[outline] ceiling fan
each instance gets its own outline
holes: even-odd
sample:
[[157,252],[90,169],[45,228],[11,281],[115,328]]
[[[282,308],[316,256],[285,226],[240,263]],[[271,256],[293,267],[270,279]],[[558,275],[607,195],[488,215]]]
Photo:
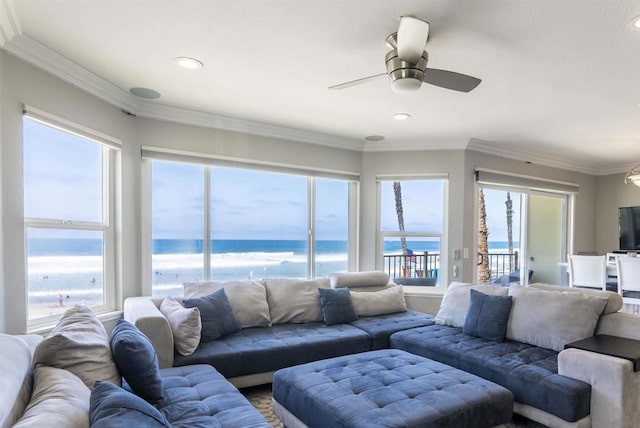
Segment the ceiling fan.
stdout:
[[386,45],[391,49],[385,56],[387,72],[350,81],[327,88],[333,90],[343,89],[364,83],[382,76],[388,75],[393,92],[403,93],[414,92],[418,90],[423,82],[444,88],[462,92],[469,92],[478,86],[482,80],[477,78],[456,72],[431,68],[427,68],[428,54],[424,49],[428,38],[429,28],[429,23],[411,16],[401,16],[399,22],[398,31],[386,37]]

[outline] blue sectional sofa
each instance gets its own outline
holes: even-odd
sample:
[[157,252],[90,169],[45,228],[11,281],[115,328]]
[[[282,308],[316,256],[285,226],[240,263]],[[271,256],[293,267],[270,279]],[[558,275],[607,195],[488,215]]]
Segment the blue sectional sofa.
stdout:
[[[161,366],[187,366],[195,364],[210,364],[238,387],[252,386],[271,382],[273,373],[279,369],[322,359],[363,352],[389,347],[389,338],[393,333],[403,330],[433,324],[433,316],[415,311],[407,310],[401,288],[390,282],[388,276],[381,272],[358,273],[334,275],[330,278],[312,281],[286,280],[282,279],[244,282],[191,284],[185,287],[185,293],[190,297],[207,293],[220,288],[225,288],[238,319],[248,319],[248,311],[254,316],[259,307],[248,295],[255,297],[255,291],[263,284],[264,298],[269,311],[263,316],[279,322],[268,326],[246,327],[236,332],[208,342],[201,342],[195,351],[188,355],[182,355],[174,349],[174,340],[169,323],[161,311],[163,298],[130,298],[125,301],[125,319],[138,326],[153,342],[159,357]],[[340,287],[350,285],[355,307],[361,306],[363,315],[348,323],[327,325],[323,322],[317,288]],[[254,304],[245,309],[240,301],[252,300]],[[277,297],[286,299],[291,303],[273,301]],[[299,322],[290,322],[292,316]],[[239,292],[237,288],[244,288],[245,292]]]
[[[268,280],[251,286],[253,291],[263,293],[259,300],[237,291],[243,288],[226,288],[232,308],[243,324],[241,330],[200,345],[186,356],[176,351],[170,323],[161,310],[163,298],[129,298],[125,302],[125,318],[140,328],[151,339],[163,367],[210,364],[238,388],[271,382],[274,372],[282,368],[328,358],[386,348],[397,348],[441,362],[484,378],[512,390],[515,398],[513,411],[549,427],[632,427],[640,416],[636,397],[640,395],[640,374],[634,371],[631,361],[575,349],[563,350],[564,344],[597,333],[640,339],[640,317],[619,312],[623,300],[615,293],[542,285],[502,287],[493,285],[452,284],[445,293],[440,310],[436,316],[406,310],[400,287],[387,283],[388,277],[380,272],[339,275],[328,280],[307,281],[287,280]],[[505,340],[484,339],[480,333],[468,334],[464,326],[470,306],[471,287],[490,295],[511,296],[513,306],[507,314]],[[348,286],[359,318],[335,325],[324,325],[317,298],[317,288]],[[186,298],[231,286],[223,283],[210,283],[197,293],[185,287]],[[247,308],[242,308],[242,302],[252,302]]]
[[394,334],[391,339],[392,347],[410,352],[457,368],[476,375],[505,387],[513,393],[517,402],[539,409],[568,422],[575,422],[590,415],[591,386],[587,383],[558,374],[558,352],[553,350],[515,341],[507,340],[499,342],[464,334],[461,328],[452,327],[435,324],[427,327],[418,328]]
[[[109,339],[101,324],[94,318],[94,331],[73,314],[75,308],[68,310],[63,318],[70,314],[73,319],[67,326],[71,329],[58,329],[46,338],[36,335],[23,336],[0,334],[0,357],[4,363],[0,369],[0,427],[54,427],[87,428],[91,425],[96,428],[161,426],[184,427],[270,428],[270,424],[265,419],[240,392],[210,365],[200,365],[160,369],[158,375],[161,380],[161,399],[153,405],[134,393],[130,385],[120,377],[109,349]],[[86,320],[93,315],[85,308]]]
[[[434,324],[398,332],[390,337],[390,346],[437,361],[479,376],[509,389],[514,395],[514,412],[550,427],[636,427],[640,416],[637,400],[640,389],[640,372],[634,372],[632,361],[576,349],[564,349],[564,344],[597,334],[605,334],[640,340],[640,317],[620,312],[623,299],[615,293],[542,284],[533,284],[528,287],[513,285],[509,288],[489,285],[457,284],[451,284],[445,294]],[[472,289],[491,295],[510,296],[513,304],[504,325],[506,337],[502,340],[493,340],[466,333]]]

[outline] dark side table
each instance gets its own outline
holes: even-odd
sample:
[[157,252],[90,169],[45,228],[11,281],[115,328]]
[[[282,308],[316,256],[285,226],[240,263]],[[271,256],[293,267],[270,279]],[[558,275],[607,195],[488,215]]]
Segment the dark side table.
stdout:
[[631,339],[608,335],[597,335],[586,339],[566,344],[565,343],[564,349],[574,348],[593,352],[624,359],[631,361],[635,372],[640,371],[640,340]]

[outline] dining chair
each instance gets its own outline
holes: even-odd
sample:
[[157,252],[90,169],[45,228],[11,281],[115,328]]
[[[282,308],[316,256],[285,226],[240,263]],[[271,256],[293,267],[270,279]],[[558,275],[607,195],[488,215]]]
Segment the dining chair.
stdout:
[[569,255],[568,256],[569,287],[578,287],[597,288],[606,291],[606,282],[607,278],[606,263],[606,256],[578,255]]
[[623,298],[624,303],[640,304],[640,258],[623,256],[616,259],[617,267],[618,292]]

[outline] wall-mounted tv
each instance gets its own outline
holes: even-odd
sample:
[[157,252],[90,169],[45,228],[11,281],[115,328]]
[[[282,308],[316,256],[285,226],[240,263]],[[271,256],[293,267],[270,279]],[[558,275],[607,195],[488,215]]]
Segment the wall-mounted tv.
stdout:
[[621,251],[635,251],[640,250],[640,206],[634,207],[623,207],[619,208],[619,242]]

